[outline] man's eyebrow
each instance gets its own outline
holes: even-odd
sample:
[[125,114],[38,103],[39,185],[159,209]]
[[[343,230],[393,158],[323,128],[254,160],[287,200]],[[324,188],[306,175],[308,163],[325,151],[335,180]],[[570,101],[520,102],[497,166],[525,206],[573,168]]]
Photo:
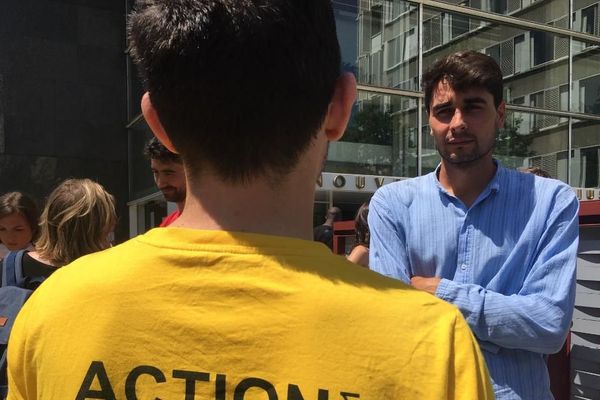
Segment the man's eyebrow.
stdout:
[[448,102],[440,103],[438,104],[433,107],[432,106],[432,111],[434,111],[435,112],[452,106],[452,102],[450,101],[446,101]]
[[467,98],[462,101],[466,104],[487,104],[487,101],[482,97],[469,97],[471,98]]

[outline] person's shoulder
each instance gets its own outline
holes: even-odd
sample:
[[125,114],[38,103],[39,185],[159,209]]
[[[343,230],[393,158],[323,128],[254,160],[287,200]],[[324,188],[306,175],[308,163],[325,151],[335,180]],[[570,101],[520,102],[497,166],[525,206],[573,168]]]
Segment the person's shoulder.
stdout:
[[528,192],[535,196],[535,200],[539,202],[544,202],[549,201],[553,202],[558,198],[564,201],[571,202],[577,200],[573,188],[559,179],[542,177],[534,174],[507,168],[503,168],[508,179],[509,186],[513,191],[517,191],[520,196],[526,196]]
[[411,204],[413,200],[421,198],[425,194],[429,192],[434,187],[434,183],[432,173],[412,178],[402,179],[385,185],[379,188],[375,193],[373,197],[375,203],[381,202],[386,203],[398,203],[407,205]]
[[375,312],[379,315],[404,325],[403,319],[409,316],[419,321],[424,314],[428,319],[437,320],[441,318],[449,323],[457,317],[457,309],[448,303],[430,294],[412,287],[401,281],[390,278],[350,262],[339,256],[331,255],[330,260],[321,259],[322,271],[322,284],[333,286],[327,291],[329,298],[328,302],[345,309],[355,309],[359,308],[368,313]]
[[35,291],[43,294],[48,291],[60,293],[64,291],[75,291],[80,289],[87,290],[92,286],[97,287],[101,286],[112,274],[119,273],[123,266],[124,260],[129,264],[135,263],[136,257],[142,257],[148,253],[147,249],[141,248],[138,239],[134,238],[123,243],[105,250],[89,254],[81,257],[67,265],[59,268]]
[[364,245],[356,245],[351,251],[347,257],[348,261],[350,261],[354,263],[368,268],[369,256],[369,248]]

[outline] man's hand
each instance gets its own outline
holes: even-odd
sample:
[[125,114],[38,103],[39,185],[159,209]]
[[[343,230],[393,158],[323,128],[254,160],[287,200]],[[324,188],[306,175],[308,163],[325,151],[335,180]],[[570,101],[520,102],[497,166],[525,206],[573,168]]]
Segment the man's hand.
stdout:
[[431,277],[413,276],[411,279],[411,285],[417,289],[425,291],[434,295],[441,280],[441,277]]

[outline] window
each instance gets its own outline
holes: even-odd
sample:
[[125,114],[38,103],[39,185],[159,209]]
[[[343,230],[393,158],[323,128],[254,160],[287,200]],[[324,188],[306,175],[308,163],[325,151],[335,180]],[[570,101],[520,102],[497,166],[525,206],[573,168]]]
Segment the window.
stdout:
[[404,1],[392,0],[387,0],[384,2],[385,8],[385,22],[387,23],[392,21],[402,14],[410,9],[410,3]]
[[441,15],[438,15],[423,22],[423,42],[424,50],[428,50],[433,48],[442,44],[442,20]]
[[454,38],[463,34],[469,32],[469,18],[466,16],[458,14],[451,14],[451,37]]
[[532,52],[532,57],[534,66],[542,64],[553,59],[553,38],[550,34],[543,32],[537,32],[533,31],[535,32],[531,32]]
[[374,36],[381,33],[382,27],[382,8],[379,4],[379,6],[373,7],[371,10],[371,35]]
[[598,35],[598,4],[595,4],[589,7],[588,7],[581,10],[581,31],[591,34]]
[[514,64],[514,73],[525,72],[530,68],[530,64],[529,49],[527,45],[528,42],[525,39],[525,35],[523,34],[514,38],[514,57],[515,55]]
[[593,147],[581,149],[581,158],[583,166],[584,178],[584,187],[598,187],[600,182],[599,175],[599,167],[598,169],[599,161],[598,153],[599,147]]
[[417,41],[415,37],[415,29],[414,28],[406,32],[391,40],[387,44],[387,67],[388,69],[393,67],[399,63],[409,60],[410,57],[416,55],[417,51]]
[[579,89],[580,103],[583,109],[583,112],[588,113],[600,114],[600,75],[596,75],[585,79],[582,79],[579,83]]
[[[559,88],[560,106],[560,110],[567,111],[569,110],[569,99],[568,94],[569,86],[570,85],[566,84],[565,85],[561,85]],[[560,119],[560,123],[564,123],[568,122],[568,118],[564,117],[563,117],[561,118]]]
[[489,0],[490,2],[490,11],[500,14],[506,14],[507,12],[507,0]]
[[382,72],[382,56],[383,52],[380,50],[370,56],[370,79],[369,83],[375,85],[379,86],[383,83],[381,82]]
[[500,45],[498,44],[485,49],[485,54],[491,57],[500,65],[501,62],[500,57]]
[[[534,93],[530,95],[530,106],[533,107],[544,108],[544,92],[542,91],[540,92]],[[532,129],[534,130],[538,130],[543,127],[543,120],[544,116],[540,114],[535,113],[533,116],[533,120]]]

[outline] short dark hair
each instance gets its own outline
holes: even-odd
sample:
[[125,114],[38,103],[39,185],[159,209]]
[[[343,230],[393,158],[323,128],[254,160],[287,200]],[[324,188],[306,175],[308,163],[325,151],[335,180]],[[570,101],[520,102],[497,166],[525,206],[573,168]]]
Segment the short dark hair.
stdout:
[[473,87],[478,87],[486,89],[494,98],[494,102],[496,107],[500,106],[503,96],[503,79],[501,70],[496,61],[491,57],[481,53],[471,50],[467,50],[450,54],[434,63],[432,67],[423,75],[422,82],[422,87],[425,94],[425,103],[427,111],[429,113],[433,93],[439,81],[446,80],[453,89],[457,91],[463,91]]
[[334,221],[338,221],[342,219],[343,214],[342,210],[339,207],[333,206],[327,210],[326,217],[326,219],[331,219]]
[[517,169],[521,172],[528,173],[530,173],[541,177],[548,178],[552,178],[552,176],[546,171],[538,167],[521,167]]
[[39,209],[34,199],[26,194],[21,192],[16,191],[6,193],[0,196],[0,218],[2,218],[15,213],[18,213],[24,216],[33,234],[33,241],[37,237],[38,229]]
[[363,245],[369,248],[370,242],[370,232],[368,224],[369,203],[363,203],[357,212],[355,219],[355,245]]
[[241,182],[263,174],[285,174],[293,168],[320,128],[333,95],[336,81],[340,74],[340,53],[331,0],[140,0],[130,18],[128,28],[131,54],[140,71],[152,103],[164,128],[192,174],[204,164],[209,165],[224,181]]
[[154,159],[163,162],[171,162],[182,163],[181,157],[177,154],[172,152],[165,147],[156,137],[152,137],[147,143],[144,149],[144,155],[150,160]]

